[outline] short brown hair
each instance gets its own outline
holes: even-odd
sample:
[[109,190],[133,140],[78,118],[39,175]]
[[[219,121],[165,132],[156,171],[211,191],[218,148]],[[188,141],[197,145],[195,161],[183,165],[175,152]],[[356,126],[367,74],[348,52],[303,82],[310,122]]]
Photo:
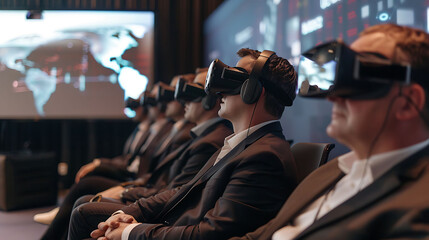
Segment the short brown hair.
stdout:
[[[289,62],[289,61],[274,54],[270,59],[266,73],[264,76],[264,81],[269,81],[283,91],[292,93],[294,99],[297,85],[297,74],[293,66]],[[276,97],[268,91],[266,91],[266,97],[265,106],[264,106],[268,113],[280,119],[284,110],[284,105],[282,105]],[[253,57],[251,58],[257,59],[261,53],[261,52],[247,48],[241,48],[237,53],[238,56],[242,58],[249,55]]]
[[389,23],[390,24],[385,24],[377,25],[370,27],[361,32],[360,36],[368,35],[374,33],[384,33],[388,37],[392,38],[396,42],[395,47],[394,53],[392,61],[396,63],[400,63],[405,62],[410,63],[413,67],[422,68],[429,66],[429,34],[422,30],[413,28]]
[[[395,41],[395,47],[393,56],[391,60],[395,63],[399,64],[405,62],[416,68],[427,68],[429,65],[429,34],[422,30],[418,29],[389,23],[387,24],[376,25],[368,28],[361,32],[360,36],[363,36],[375,33],[383,33],[388,37]],[[429,126],[429,81],[416,80],[415,82],[421,85],[425,91],[426,97],[425,106],[423,110],[424,122],[425,120],[427,126]]]

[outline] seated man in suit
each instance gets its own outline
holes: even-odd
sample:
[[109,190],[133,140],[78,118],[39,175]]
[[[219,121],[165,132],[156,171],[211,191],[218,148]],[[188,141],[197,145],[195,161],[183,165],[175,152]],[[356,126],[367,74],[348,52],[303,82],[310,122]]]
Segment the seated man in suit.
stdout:
[[[126,144],[125,149],[127,149],[126,154],[110,159],[103,158],[97,159],[81,167],[81,169],[76,173],[75,182],[77,183],[84,177],[89,175],[94,176],[105,176],[120,181],[127,181],[139,174],[140,156],[144,155],[148,149],[152,150],[152,148],[158,144],[159,139],[165,137],[173,124],[172,120],[165,115],[166,107],[165,103],[155,101],[155,97],[160,86],[155,85],[151,92],[146,91],[140,95],[139,103],[135,110],[136,112],[136,118],[142,118],[143,113],[147,123],[138,125],[138,129],[131,142]],[[112,168],[119,176],[123,175],[125,177],[115,177],[115,173],[107,174],[103,174],[102,172]]]
[[[145,154],[140,155],[140,164],[138,173],[138,177],[144,181],[149,177],[158,164],[162,157],[189,140],[191,138],[190,133],[190,129],[196,125],[188,121],[184,117],[184,106],[174,99],[164,99],[159,97],[160,93],[166,86],[162,87],[163,83],[159,83],[159,89],[156,95],[157,101],[166,105],[165,114],[166,118],[173,120],[174,124],[169,133],[162,138],[159,138],[156,145],[147,148]],[[180,75],[173,78],[170,84],[171,87],[175,86],[178,79],[184,79],[188,82],[192,82],[195,77],[195,74],[187,74],[183,75]]]
[[123,154],[113,158],[96,158],[91,162],[82,166],[76,174],[75,178],[75,182],[78,183],[82,177],[89,175],[101,176],[105,176],[116,179],[120,181],[125,181],[134,175],[127,171],[120,171],[125,170],[129,159],[132,156],[134,152],[138,151],[137,146],[140,142],[144,142],[149,134],[149,128],[153,120],[148,114],[148,105],[144,106],[140,104],[140,99],[144,93],[142,93],[138,100],[131,99],[127,99],[126,106],[135,111],[135,115],[132,120],[139,123],[127,140],[124,146]]
[[[198,69],[195,79],[193,84],[179,81],[175,89],[164,89],[164,91],[172,91],[172,96],[177,98],[180,101],[186,102],[185,106],[185,119],[196,124],[191,130],[192,139],[179,147],[160,160],[160,163],[145,182],[139,181],[129,182],[115,188],[122,190],[118,195],[101,193],[103,198],[96,201],[105,202],[132,203],[143,197],[149,197],[163,190],[170,189],[183,185],[192,179],[215,152],[222,147],[224,139],[232,133],[230,122],[217,116],[220,108],[220,99],[215,95],[207,95],[204,91],[204,85],[207,73],[207,69]],[[74,206],[78,206],[94,198],[90,195],[80,198]],[[116,201],[104,198],[112,198],[122,201]],[[104,208],[101,205],[96,208]]]
[[[194,178],[182,187],[164,191],[148,198],[142,198],[128,206],[104,203],[104,208],[96,212],[86,210],[92,203],[83,204],[73,211],[69,232],[69,239],[77,239],[88,238],[90,233],[94,239],[104,235],[109,239],[146,239],[223,239],[242,234],[263,224],[273,217],[296,185],[296,166],[288,144],[285,140],[279,120],[286,106],[292,105],[296,87],[296,72],[288,61],[269,51],[262,52],[242,48],[238,53],[241,58],[238,62],[236,68],[229,67],[216,60],[211,64],[206,81],[206,90],[210,93],[218,93],[222,96],[219,116],[231,121],[235,133],[226,138],[223,147],[212,156]],[[122,210],[110,216],[117,208]]]
[[[61,205],[57,214],[53,216],[53,219],[48,229],[46,230],[41,239],[61,239],[61,236],[66,233],[68,224],[74,203],[79,198],[88,194],[95,194],[118,185],[124,181],[104,176],[91,175],[93,176],[85,176],[76,183],[73,184]],[[146,154],[153,149],[159,144],[161,140],[165,138],[168,134],[173,124],[171,120],[165,118],[165,106],[156,102],[154,97],[158,91],[158,87],[157,86],[152,89],[152,93],[143,95],[141,101],[144,106],[148,105],[148,115],[152,122],[155,122],[150,126],[148,135],[145,140],[139,141],[133,154],[133,156],[128,157],[127,161],[124,166],[129,173],[138,176],[140,170],[139,166],[143,159],[138,156]]]
[[[333,54],[340,57],[335,60],[339,65],[335,83],[331,89],[311,93],[304,89],[302,95],[325,96],[333,102],[332,119],[326,130],[329,135],[349,147],[352,151],[333,160],[316,170],[300,183],[274,219],[254,232],[237,239],[417,239],[429,239],[429,194],[427,190],[429,185],[429,136],[428,123],[429,83],[427,69],[429,65],[429,35],[421,30],[390,24],[372,26],[365,29],[349,48],[337,43],[322,45],[302,54],[309,59],[317,59],[318,63],[312,66],[323,66],[325,62],[334,59]],[[340,47],[341,56],[335,54]],[[317,56],[326,56],[324,60]]]
[[[111,159],[105,158],[102,162],[106,161],[108,163],[101,166],[101,160],[97,159],[81,167],[78,174],[76,176],[76,182],[78,182],[82,176],[88,175],[94,175],[105,176],[122,181],[127,181],[133,175],[124,171],[118,171],[118,167],[115,163],[119,160],[121,166],[125,160],[127,155],[132,154],[136,150],[136,146],[140,139],[143,142],[148,134],[151,121],[148,115],[148,110],[147,106],[142,106],[139,100],[128,98],[125,103],[125,107],[135,111],[135,115],[132,120],[139,123],[130,135],[124,145],[124,149],[122,155]],[[58,207],[48,212],[34,215],[34,221],[44,224],[50,224],[57,213],[58,213],[59,207]]]
[[[191,138],[190,131],[195,126],[194,122],[190,121],[184,117],[185,109],[184,104],[174,99],[174,90],[177,82],[180,80],[184,82],[192,82],[195,77],[195,74],[186,74],[184,75],[178,75],[174,77],[169,85],[163,83],[159,83],[159,89],[156,98],[157,101],[166,104],[166,109],[165,113],[166,117],[175,121],[170,133],[163,138],[159,140],[159,144],[146,152],[145,156],[141,156],[140,162],[146,162],[145,167],[140,167],[140,172],[144,172],[141,169],[148,169],[142,174],[140,174],[136,180],[122,183],[122,184],[108,189],[98,194],[100,196],[107,198],[120,199],[121,193],[125,190],[124,187],[129,185],[138,186],[145,185],[152,176],[154,171],[158,172],[158,166],[163,160],[167,156],[172,152],[176,152],[175,150],[188,142]],[[89,196],[85,197],[78,202],[84,202],[88,200]]]

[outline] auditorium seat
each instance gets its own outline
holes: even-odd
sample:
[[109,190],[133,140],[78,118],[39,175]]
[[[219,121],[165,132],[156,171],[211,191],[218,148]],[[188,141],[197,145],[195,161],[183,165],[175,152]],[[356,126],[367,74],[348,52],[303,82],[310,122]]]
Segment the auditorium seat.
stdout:
[[307,175],[320,166],[326,163],[328,159],[330,151],[336,146],[332,143],[320,143],[300,142],[292,145],[291,150],[297,164],[298,178],[299,181],[303,180]]

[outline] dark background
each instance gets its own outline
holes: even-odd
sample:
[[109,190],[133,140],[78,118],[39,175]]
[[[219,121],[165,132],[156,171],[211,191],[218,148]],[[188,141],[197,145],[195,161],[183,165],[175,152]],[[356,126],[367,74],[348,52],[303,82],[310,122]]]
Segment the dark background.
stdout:
[[[169,81],[175,74],[194,72],[196,67],[201,67],[203,60],[203,21],[223,0],[0,0],[0,9],[5,10],[142,10],[155,12],[155,81]],[[137,124],[129,120],[109,120],[99,119],[87,120],[81,119],[38,120],[30,119],[26,120],[0,119],[0,152],[55,152],[59,162],[65,162],[69,164],[68,175],[60,178],[63,187],[68,187],[73,181],[74,175],[81,165],[86,163],[96,157],[112,157],[121,153],[125,140]],[[4,24],[14,24],[12,23],[0,23]]]
[[[395,9],[400,8],[414,10],[414,26],[427,30],[427,11],[429,0],[341,0],[321,11],[320,0],[232,0],[228,1],[218,0],[0,0],[0,9],[7,10],[140,10],[155,12],[155,81],[167,82],[175,75],[185,73],[194,72],[195,68],[207,66],[215,56],[232,66],[237,60],[235,53],[240,47],[275,50],[281,56],[290,59],[293,64],[297,65],[297,57],[301,51],[321,42],[340,37],[349,43],[356,39],[360,31],[368,26],[380,23],[380,13],[386,10],[389,15],[387,22],[394,22],[398,20]],[[0,119],[0,151],[5,152],[54,151],[59,161],[69,163],[68,175],[61,178],[61,183],[66,187],[72,183],[74,175],[80,166],[96,157],[110,157],[120,154],[125,140],[136,124],[129,120],[82,119],[38,120],[30,119],[26,120]],[[349,150],[327,136],[324,130],[330,121],[331,105],[328,101],[297,98],[291,109],[287,109],[281,121],[287,138],[299,142],[333,142],[337,145],[330,157],[336,156]],[[260,23],[272,9],[267,5],[269,1],[278,2],[276,18],[267,18],[269,24],[265,26],[266,34],[257,34],[235,46],[232,41],[237,33],[252,25],[255,32],[261,28]],[[324,17],[324,27],[307,34],[300,33],[302,23],[315,18],[319,15]],[[369,5],[369,17],[362,17],[362,7]],[[213,53],[209,45],[214,42],[218,44],[218,53]],[[290,20],[299,15],[297,30]],[[293,49],[293,43],[299,39],[300,44],[298,49]],[[276,23],[275,28],[270,25],[274,19]],[[378,7],[380,2],[383,7],[379,12]],[[215,13],[208,17],[218,7]],[[294,33],[291,29],[299,32]]]

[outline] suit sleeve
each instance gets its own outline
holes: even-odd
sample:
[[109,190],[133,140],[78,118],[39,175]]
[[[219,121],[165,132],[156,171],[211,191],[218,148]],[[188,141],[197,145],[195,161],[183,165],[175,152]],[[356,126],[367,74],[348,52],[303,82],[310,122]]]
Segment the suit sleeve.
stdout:
[[148,198],[142,198],[132,204],[128,205],[128,206],[121,209],[125,213],[131,215],[139,222],[145,222],[149,223],[153,221],[159,213],[163,209],[165,205],[170,199],[180,188],[174,188],[176,189],[167,190]]
[[126,168],[128,161],[128,157],[129,159],[130,155],[123,155],[125,156],[120,155],[113,158],[104,158],[100,159],[101,163],[100,163],[101,165],[99,166],[106,166],[120,168]]
[[[214,179],[214,181],[228,181],[221,197],[219,197],[212,208],[208,211],[200,222],[194,225],[180,226],[169,226],[168,221],[161,224],[141,224],[132,230],[130,236],[131,239],[223,239],[235,236],[240,236],[246,233],[254,230],[274,217],[286,198],[291,192],[296,184],[296,180],[287,178],[284,167],[278,157],[272,153],[268,152],[263,152],[252,156],[237,163],[236,167],[232,169],[228,179]],[[205,191],[210,191],[209,182],[205,187]],[[187,213],[192,214],[192,210]]]
[[139,199],[142,198],[148,198],[160,192],[160,189],[155,188],[139,187],[134,187],[136,188],[132,188],[124,190],[123,194],[122,192],[121,200],[125,202],[134,202]]
[[414,209],[405,213],[396,223],[395,225],[391,226],[391,232],[385,237],[379,238],[387,240],[396,239],[429,239],[429,208],[424,209]]
[[261,239],[262,234],[266,232],[268,227],[271,225],[269,224],[275,220],[274,218],[267,223],[261,226],[256,230],[250,233],[245,234],[244,236],[238,237],[233,237],[228,240],[257,240]]

